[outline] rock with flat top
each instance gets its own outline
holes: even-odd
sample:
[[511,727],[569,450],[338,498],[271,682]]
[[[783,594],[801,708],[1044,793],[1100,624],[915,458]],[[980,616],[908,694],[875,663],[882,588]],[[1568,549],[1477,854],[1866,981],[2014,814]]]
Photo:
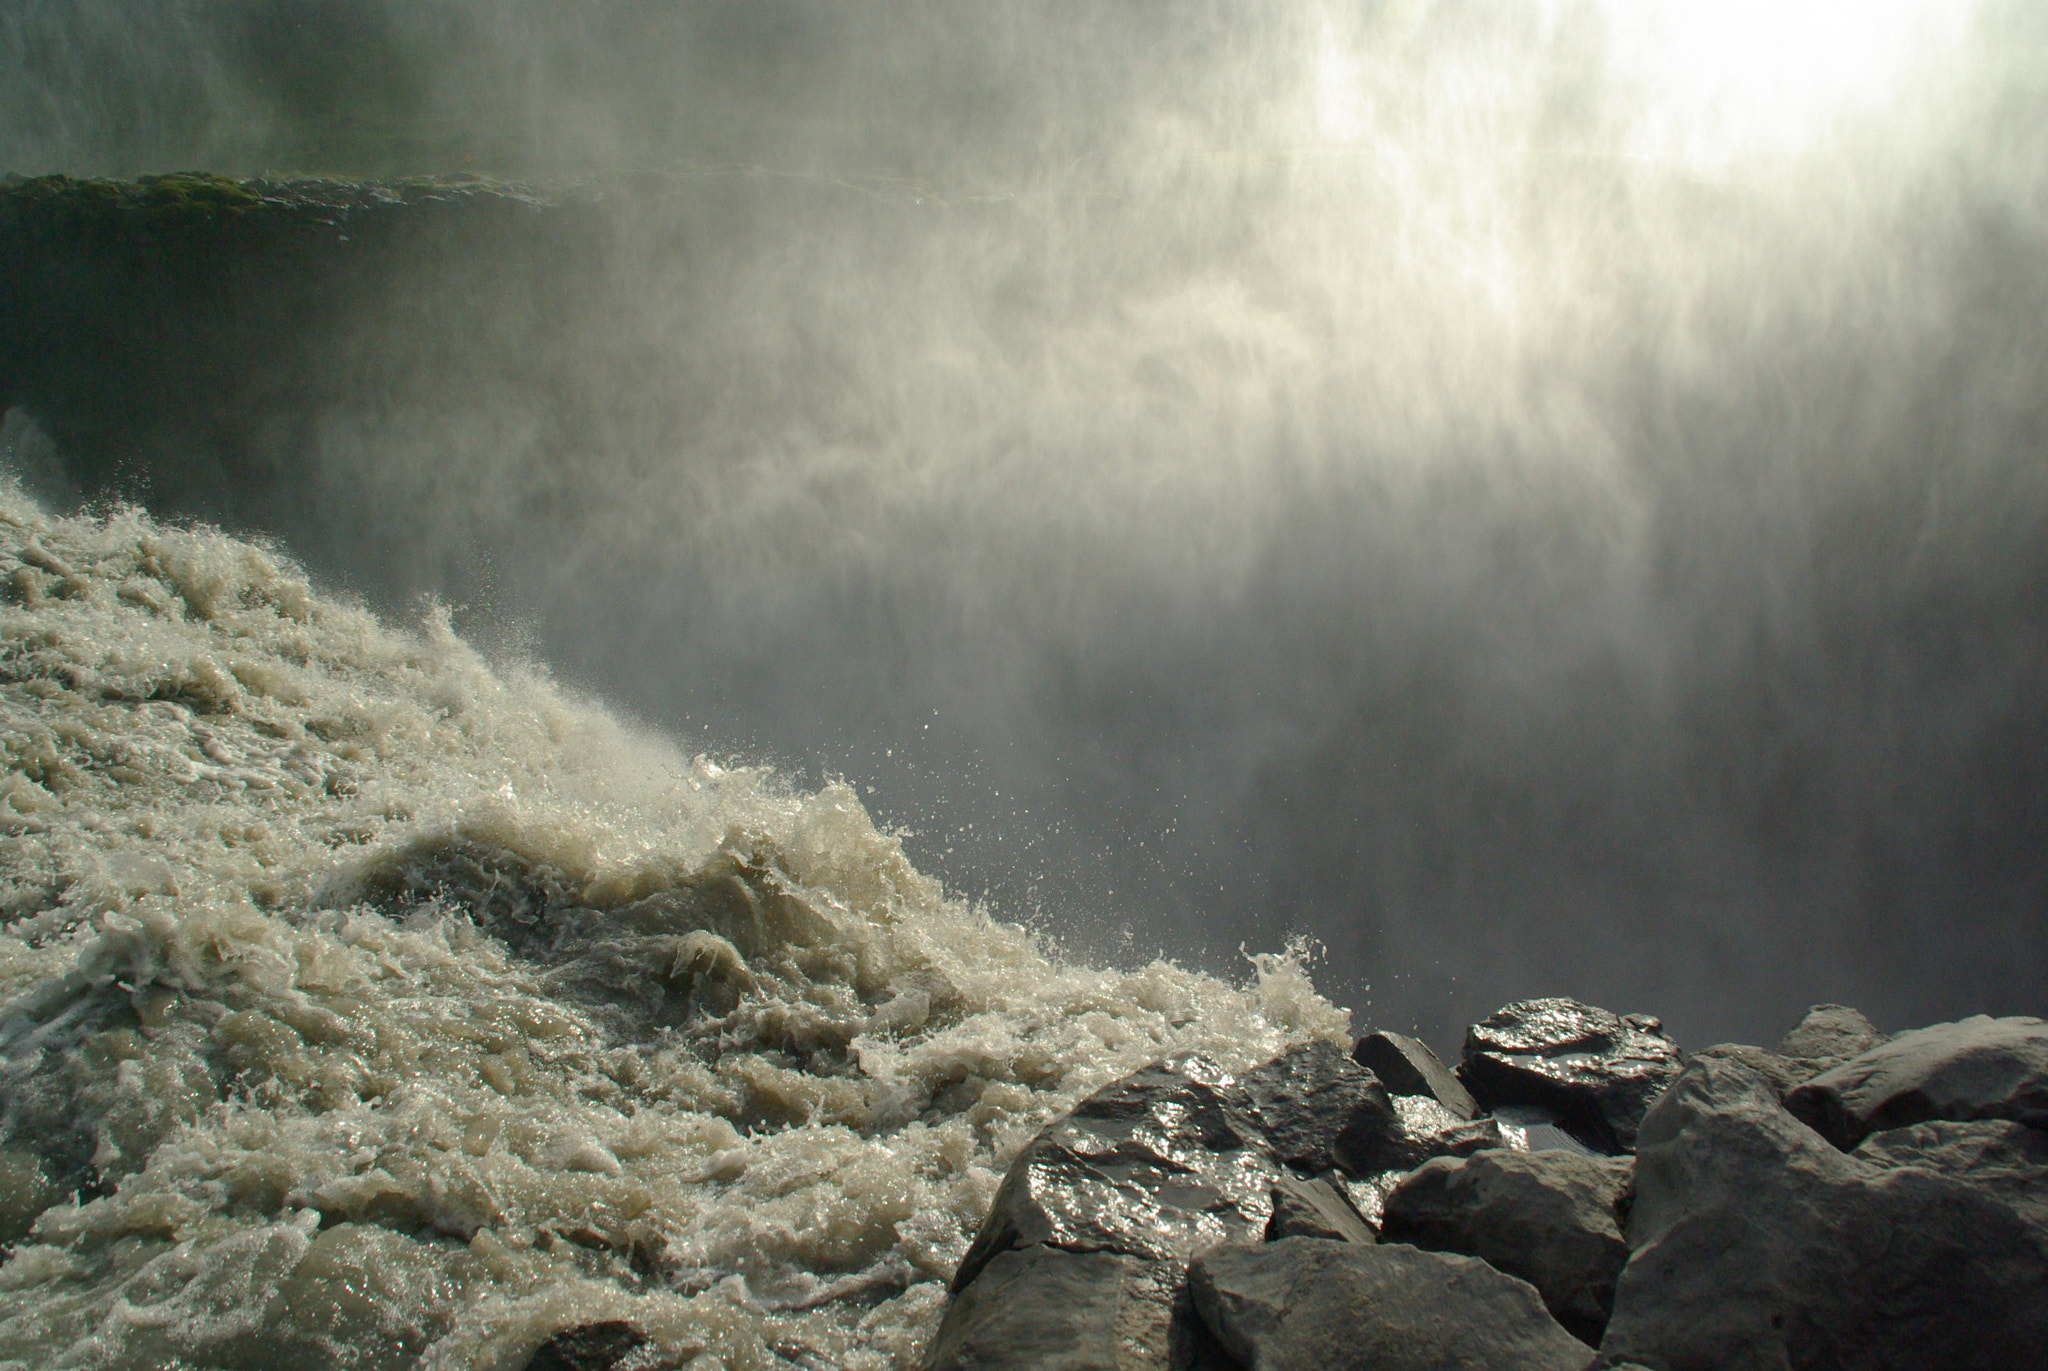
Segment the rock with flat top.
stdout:
[[2048,1129],[2048,1023],[2033,1017],[1992,1018],[1980,1015],[1960,1022],[1939,1024],[1901,1034],[1813,1078],[1785,1097],[1788,1110],[1842,1148],[1853,1148],[1872,1132],[1934,1120],[1962,1121],[2004,1119]]
[[1247,1371],[1494,1371],[1582,1371],[1593,1350],[1568,1334],[1551,1318],[1534,1288],[1474,1258],[1421,1251],[1406,1245],[1363,1246],[1308,1238],[1293,1238],[1252,1247],[1220,1247],[1190,1263],[1188,1281],[1195,1309],[1221,1345]]
[[1644,1112],[1681,1069],[1680,1051],[1654,1016],[1620,1015],[1564,997],[1522,1001],[1507,1006],[1469,1029],[1459,1075],[1479,1103],[1488,1110],[1501,1105],[1532,1105],[1556,1111],[1564,1128],[1604,1153],[1629,1150]]

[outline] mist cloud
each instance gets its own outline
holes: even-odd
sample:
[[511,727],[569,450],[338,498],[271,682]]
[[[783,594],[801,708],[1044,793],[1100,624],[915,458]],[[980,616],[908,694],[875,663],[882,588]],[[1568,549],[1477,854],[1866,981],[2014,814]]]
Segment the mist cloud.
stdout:
[[949,878],[1088,947],[1116,939],[1216,963],[1306,930],[1330,948],[1319,982],[1378,1023],[1443,1035],[1509,997],[1556,991],[1665,1013],[1683,1038],[1770,1037],[1813,999],[1858,1002],[1882,1023],[2040,1008],[2048,818],[2048,563],[2042,26],[2022,5],[1986,5],[1889,53],[1888,85],[1762,112],[1726,80],[1676,89],[1623,9],[1595,4],[1121,5],[264,4],[23,6],[0,20],[11,170],[480,171],[547,182],[581,208],[577,252],[539,267],[484,262],[377,302],[317,346],[306,394],[276,397],[259,440],[276,487],[256,497],[161,471],[166,501],[268,527],[324,573],[390,605],[426,588],[470,603],[476,628],[522,622],[559,669],[671,728],[854,777]]

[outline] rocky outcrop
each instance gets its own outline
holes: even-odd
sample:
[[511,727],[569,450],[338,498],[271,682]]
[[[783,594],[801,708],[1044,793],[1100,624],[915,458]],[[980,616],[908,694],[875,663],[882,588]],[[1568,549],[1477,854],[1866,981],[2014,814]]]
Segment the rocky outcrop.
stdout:
[[[1460,1074],[1491,1113],[1463,1118],[1420,1044],[1376,1033],[1348,1057],[1331,1043],[1308,1044],[1235,1080],[1194,1058],[1160,1064],[1103,1090],[1044,1131],[1018,1158],[954,1283],[956,1294],[929,1358],[931,1371],[1054,1367],[1226,1371],[1337,1367],[1772,1368],[1981,1368],[2048,1365],[2048,1139],[2039,1105],[2041,1020],[1980,1018],[1887,1039],[1852,1009],[1820,1005],[1773,1050],[1721,1044],[1686,1063],[1656,1020],[1547,999],[1513,1005],[1473,1028]],[[1788,1101],[1829,1125],[1833,1141],[1797,1118]]]
[[1993,1018],[1978,1016],[1958,1023],[1940,1024],[1900,1035],[1816,1076],[1785,1097],[1789,1110],[1839,1147],[1851,1147],[1874,1131],[1934,1120],[2008,1119],[2048,1128],[2048,1024],[2034,1017]]

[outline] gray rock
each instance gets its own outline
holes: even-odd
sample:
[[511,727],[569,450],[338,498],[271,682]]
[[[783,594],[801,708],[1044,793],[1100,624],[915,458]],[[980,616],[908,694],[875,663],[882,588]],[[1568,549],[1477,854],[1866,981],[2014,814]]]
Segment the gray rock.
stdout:
[[1900,1035],[1825,1072],[1788,1094],[1785,1105],[1793,1114],[1842,1148],[1852,1148],[1872,1132],[1933,1120],[2008,1119],[2048,1129],[2048,1024],[2037,1018],[1978,1016],[1955,1023],[1939,1024]]
[[1888,1036],[1878,1031],[1860,1011],[1841,1005],[1823,1004],[1813,1006],[1797,1025],[1784,1036],[1776,1049],[1777,1055],[1810,1064],[1814,1075],[1827,1070],[1888,1041]]
[[1354,1061],[1378,1077],[1391,1093],[1398,1096],[1420,1096],[1430,1098],[1460,1119],[1471,1119],[1479,1112],[1477,1104],[1466,1088],[1425,1043],[1413,1038],[1384,1031],[1363,1036],[1353,1048]]
[[1873,1134],[1855,1149],[1853,1156],[1883,1167],[1911,1166],[1930,1170],[1995,1194],[2048,1241],[2048,1134],[2023,1124],[2006,1121],[1953,1122],[1935,1121]]
[[1468,1158],[1438,1158],[1424,1164],[1394,1189],[1385,1202],[1381,1230],[1382,1240],[1477,1257],[1502,1272],[1532,1283],[1557,1321],[1575,1336],[1596,1343],[1612,1308],[1616,1281],[1629,1255],[1620,1220],[1629,1191],[1632,1167],[1627,1159],[1591,1158],[1568,1151],[1529,1153],[1502,1150],[1482,1152]]
[[1188,1303],[1180,1262],[1157,1262],[1110,1252],[1073,1253],[1041,1245],[997,1253],[971,1284],[951,1301],[925,1361],[927,1371],[1204,1371],[1235,1371]]
[[1310,1237],[1369,1244],[1377,1241],[1375,1233],[1343,1193],[1327,1179],[1283,1176],[1276,1183],[1272,1194],[1273,1213],[1265,1234],[1267,1242],[1292,1237]]
[[1469,1030],[1459,1075],[1482,1106],[1535,1105],[1556,1111],[1566,1128],[1603,1152],[1629,1149],[1644,1112],[1681,1069],[1680,1051],[1653,1016],[1622,1016],[1566,998],[1526,1000],[1507,1006]]
[[1917,1166],[1883,1167],[1840,1152],[1784,1111],[1768,1081],[1735,1061],[1710,1059],[1693,1062],[1642,1122],[1636,1165],[1636,1196],[1628,1229],[1632,1250],[1600,1350],[1609,1361],[1635,1360],[1668,1371],[1782,1371],[1786,1367],[2006,1369],[2043,1363],[2048,1353],[2048,1257],[2021,1217],[1991,1194]]
[[1222,1247],[1203,1254],[1189,1266],[1188,1282],[1195,1307],[1224,1349],[1249,1371],[1493,1371],[1506,1367],[1539,1371],[1581,1371],[1592,1351],[1556,1325],[1532,1287],[1473,1258],[1425,1252],[1405,1245],[1362,1246],[1310,1238],[1292,1238],[1255,1247]]
[[1738,1062],[1768,1080],[1781,1098],[1826,1068],[1807,1061],[1790,1058],[1779,1053],[1744,1044],[1715,1044],[1692,1054],[1691,1060],[1720,1059]]
[[1239,1082],[1250,1106],[1252,1124],[1278,1159],[1305,1172],[1319,1173],[1339,1164],[1339,1157],[1374,1156],[1385,1140],[1399,1133],[1399,1121],[1387,1089],[1374,1074],[1353,1062],[1336,1044],[1319,1039],[1293,1049],[1242,1076]]
[[954,1276],[952,1290],[964,1289],[988,1261],[1003,1250],[1043,1243],[1076,1251],[1118,1252],[1151,1260],[1184,1260],[1198,1250],[1223,1241],[1260,1241],[1271,1217],[1271,1193],[1281,1168],[1241,1121],[1251,1113],[1245,1096],[1232,1079],[1198,1057],[1152,1065],[1098,1091],[1040,1133],[1014,1161],[977,1236]]

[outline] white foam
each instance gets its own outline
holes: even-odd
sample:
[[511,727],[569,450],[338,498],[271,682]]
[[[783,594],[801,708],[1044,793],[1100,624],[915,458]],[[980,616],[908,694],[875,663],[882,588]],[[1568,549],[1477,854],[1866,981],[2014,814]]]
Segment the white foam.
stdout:
[[[493,671],[435,614],[407,633],[314,593],[283,557],[210,531],[167,528],[136,512],[56,520],[10,491],[0,502],[0,745],[0,1030],[9,1100],[1,1175],[26,1234],[0,1273],[0,1356],[39,1366],[256,1365],[287,1352],[301,1363],[516,1368],[551,1330],[600,1318],[631,1318],[675,1365],[766,1366],[805,1356],[849,1369],[912,1366],[943,1305],[943,1288],[1016,1148],[1081,1094],[1162,1054],[1196,1048],[1236,1067],[1346,1023],[1309,985],[1300,952],[1258,958],[1249,989],[1159,964],[1124,973],[1058,962],[1028,933],[942,894],[842,784],[802,793],[765,769],[720,767],[632,729],[533,670]],[[60,1195],[101,1176],[110,1193]]]

